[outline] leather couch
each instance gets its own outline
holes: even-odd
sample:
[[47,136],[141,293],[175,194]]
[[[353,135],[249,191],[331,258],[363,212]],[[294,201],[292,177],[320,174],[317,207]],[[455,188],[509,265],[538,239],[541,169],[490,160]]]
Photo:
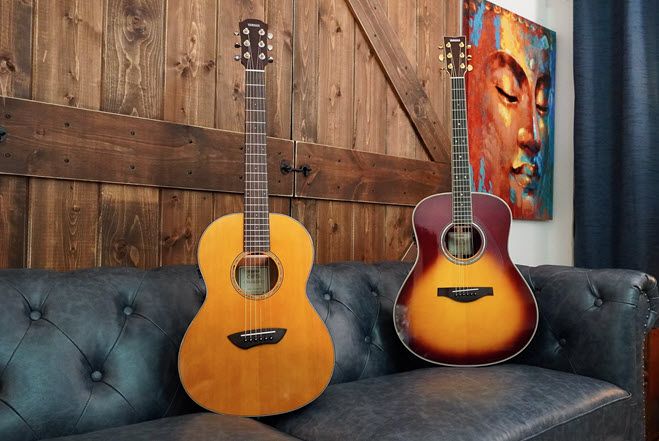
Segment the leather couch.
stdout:
[[0,440],[9,441],[57,438],[62,441],[151,440],[474,440],[642,440],[644,436],[644,339],[656,316],[658,296],[655,279],[639,272],[619,270],[586,270],[554,266],[520,269],[534,291],[540,307],[540,325],[532,344],[512,362],[485,368],[448,368],[425,365],[406,352],[395,335],[391,316],[393,300],[410,266],[403,263],[364,264],[344,263],[315,267],[309,282],[309,296],[331,332],[337,352],[333,382],[319,399],[301,410],[281,416],[257,420],[205,413],[193,404],[183,391],[177,375],[177,351],[184,331],[204,299],[204,284],[194,266],[167,267],[146,271],[122,268],[104,268],[61,273],[38,270],[0,270]]

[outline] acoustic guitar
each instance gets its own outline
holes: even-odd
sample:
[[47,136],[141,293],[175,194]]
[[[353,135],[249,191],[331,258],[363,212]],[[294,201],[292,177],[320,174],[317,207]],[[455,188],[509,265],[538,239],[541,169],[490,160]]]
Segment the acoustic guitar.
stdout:
[[482,366],[505,361],[522,351],[532,339],[537,328],[538,314],[536,302],[532,292],[510,258],[507,247],[511,222],[511,211],[503,200],[491,194],[472,192],[467,125],[465,75],[471,68],[465,37],[444,37],[443,52],[440,56],[451,78],[452,136],[452,192],[428,196],[416,206],[413,215],[413,227],[418,249],[416,261],[399,292],[394,307],[394,323],[397,334],[405,346],[419,357],[433,363],[451,366]]
[[241,53],[234,58],[245,66],[245,174],[244,213],[232,214],[217,219],[204,232],[199,242],[198,263],[208,291],[206,299],[184,336],[179,352],[179,375],[186,392],[200,406],[217,413],[247,416],[264,416],[288,412],[306,405],[323,392],[333,374],[334,358],[333,343],[326,327],[308,299],[306,287],[315,254],[310,236],[300,223],[285,215],[269,213],[266,143],[266,107],[265,68],[273,59],[267,55],[271,49],[268,40],[272,38],[265,23],[259,20],[248,19],[239,23],[239,32]]

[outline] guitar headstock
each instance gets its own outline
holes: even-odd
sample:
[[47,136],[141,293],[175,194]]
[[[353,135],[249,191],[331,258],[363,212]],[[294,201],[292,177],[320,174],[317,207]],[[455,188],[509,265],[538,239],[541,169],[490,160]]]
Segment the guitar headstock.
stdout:
[[439,46],[439,50],[443,50],[443,53],[439,55],[440,62],[444,63],[443,70],[446,70],[452,78],[465,76],[467,72],[473,70],[473,66],[471,64],[471,56],[467,52],[471,47],[471,45],[466,45],[466,36],[458,36],[454,37],[444,37],[444,44]]
[[241,50],[240,54],[235,55],[234,59],[240,62],[246,69],[257,70],[264,70],[266,65],[274,61],[273,57],[269,56],[269,51],[273,50],[269,42],[273,37],[272,33],[268,33],[268,25],[262,21],[257,19],[247,19],[239,23],[239,31],[233,33],[240,38],[240,42],[236,43],[235,47]]

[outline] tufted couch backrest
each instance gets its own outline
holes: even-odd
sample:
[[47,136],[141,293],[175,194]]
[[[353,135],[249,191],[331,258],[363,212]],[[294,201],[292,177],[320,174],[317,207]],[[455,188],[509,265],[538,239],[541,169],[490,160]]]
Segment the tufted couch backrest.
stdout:
[[[191,411],[196,407],[185,394],[178,379],[177,360],[178,348],[185,330],[203,301],[204,285],[195,266],[178,266],[144,271],[126,268],[101,268],[65,273],[36,270],[0,270],[0,440],[32,440],[95,430],[104,427],[122,425]],[[313,304],[327,324],[334,339],[336,350],[336,366],[332,382],[344,382],[410,368],[416,361],[404,351],[394,334],[391,318],[393,301],[409,267],[398,263],[371,265],[347,263],[315,267],[309,281],[308,292]]]

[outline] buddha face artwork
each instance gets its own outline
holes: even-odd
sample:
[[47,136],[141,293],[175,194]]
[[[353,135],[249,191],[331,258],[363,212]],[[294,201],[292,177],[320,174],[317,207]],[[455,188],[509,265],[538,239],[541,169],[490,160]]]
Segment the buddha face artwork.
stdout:
[[552,218],[553,198],[554,92],[555,86],[556,37],[554,32],[484,0],[465,0],[464,5],[464,27],[471,50],[473,70],[467,74],[468,115],[470,158],[475,191],[495,194],[508,203],[515,219],[546,220]]

